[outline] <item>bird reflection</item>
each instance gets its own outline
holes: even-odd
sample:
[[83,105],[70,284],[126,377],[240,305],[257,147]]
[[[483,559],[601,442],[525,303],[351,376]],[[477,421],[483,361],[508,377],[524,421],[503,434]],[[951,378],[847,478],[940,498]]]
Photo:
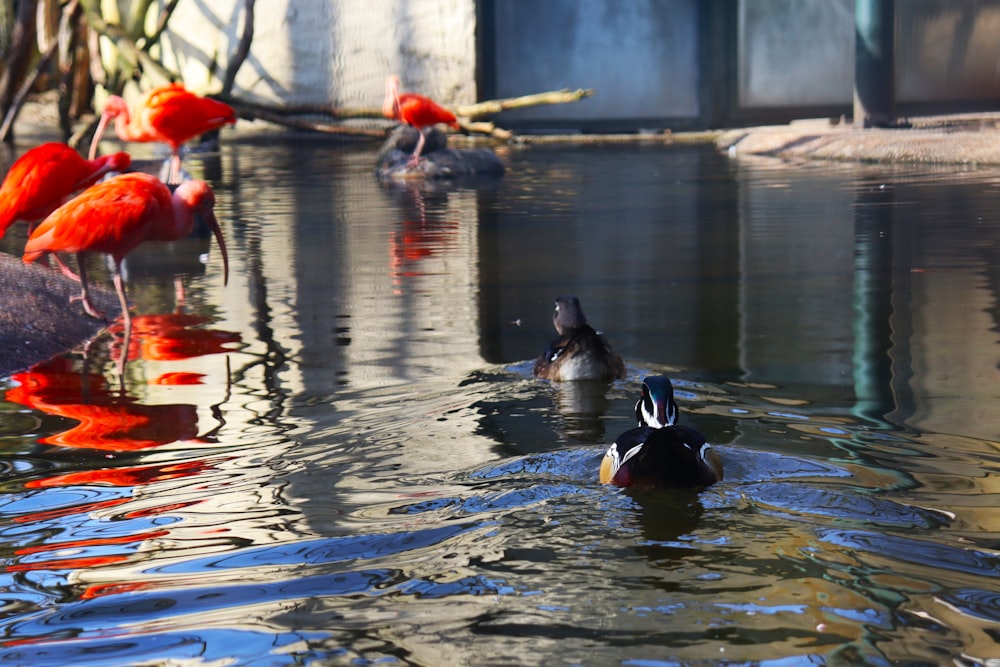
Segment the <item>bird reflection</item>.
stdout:
[[[177,442],[199,443],[212,442],[220,425],[200,436],[197,406],[184,403],[145,405],[137,398],[110,387],[105,375],[90,372],[88,360],[66,356],[53,359],[10,377],[15,385],[5,392],[5,401],[20,404],[48,415],[72,420],[76,423],[68,429],[38,438],[39,443],[78,450],[68,456],[59,450],[50,450],[44,456],[60,461],[61,465],[24,483],[24,489],[33,490],[73,487],[99,487],[132,489],[160,482],[197,476],[211,470],[232,457],[222,456],[143,462],[140,454],[156,447]],[[61,569],[76,570],[129,562],[137,545],[168,535],[167,529],[153,529],[140,532],[109,536],[64,536],[70,539],[53,538],[15,550],[17,561],[4,566],[7,572]],[[62,508],[57,512],[44,510],[19,516],[16,521],[23,523],[57,522],[64,516],[108,510],[130,500],[116,493],[111,497],[96,502]],[[167,513],[201,500],[174,498],[158,504],[151,504],[121,515],[126,520]],[[88,457],[85,451],[96,452]]]
[[608,387],[606,383],[598,381],[578,381],[554,384],[556,407],[563,421],[563,426],[566,437],[582,442],[591,443],[603,441],[605,434],[604,416],[609,408],[607,393]]
[[686,543],[685,538],[695,532],[701,522],[704,511],[704,507],[696,491],[689,489],[656,489],[658,490],[632,491],[627,492],[635,502],[642,533],[645,539],[644,543],[635,547],[636,551],[653,561],[659,562],[669,567],[674,561],[681,562],[692,557],[692,548]]
[[399,229],[390,233],[390,266],[394,284],[399,285],[403,279],[424,274],[416,268],[420,261],[452,248],[457,242],[457,223],[445,222],[420,222],[404,221]]
[[[123,386],[113,392],[103,375],[89,372],[86,364],[79,370],[71,357],[61,357],[35,366],[11,377],[18,384],[7,392],[6,400],[24,405],[48,414],[75,420],[80,423],[70,429],[39,439],[42,443],[67,447],[117,451],[141,450],[173,442],[198,440],[198,419],[196,406],[189,404],[168,404],[144,405],[126,393]],[[112,351],[112,357],[121,361],[126,355],[129,360],[166,361],[183,360],[230,351],[228,346],[242,342],[239,333],[199,327],[209,318],[187,313],[169,313],[138,316],[133,319],[134,326],[131,336]],[[150,384],[167,385],[200,384],[204,376],[200,373],[182,370],[167,372],[152,380]],[[111,331],[120,335],[122,328],[120,321]]]
[[[150,361],[170,361],[185,360],[201,356],[232,351],[229,345],[242,343],[242,339],[239,333],[199,327],[210,318],[178,311],[173,313],[132,316],[132,327],[127,327],[121,318],[107,329],[111,336],[110,357],[116,364],[119,380],[119,392],[125,393],[125,366],[127,361],[143,360]],[[153,385],[188,385],[201,384],[205,374],[189,371],[170,371],[147,382]],[[85,348],[85,355],[92,355],[96,345],[96,339]]]
[[69,358],[59,358],[53,361],[37,365],[30,370],[11,376],[17,385],[6,392],[5,399],[48,414],[78,421],[76,425],[67,430],[39,438],[40,443],[65,447],[113,451],[130,451],[147,449],[178,441],[195,441],[198,437],[198,418],[196,406],[189,404],[142,405],[133,397],[111,390],[103,376],[75,369]]
[[[168,361],[184,360],[207,355],[230,352],[233,345],[241,343],[242,339],[239,333],[216,329],[205,329],[200,326],[210,321],[207,317],[181,312],[133,316],[133,328],[127,344],[127,360]],[[202,374],[171,372],[152,382],[156,384],[198,384],[197,379]],[[120,336],[124,328],[119,321],[109,329],[113,335]],[[111,354],[117,361],[123,353],[120,344]]]
[[[53,539],[20,548],[13,553],[20,559],[5,566],[7,572],[60,569],[86,569],[130,561],[136,546],[153,539],[165,537],[170,534],[168,529],[154,529],[146,531],[109,536],[93,536],[67,540]],[[138,487],[162,481],[192,477],[213,469],[222,461],[230,460],[232,456],[219,458],[164,462],[154,464],[107,467],[56,474],[26,482],[25,489],[36,489],[81,486],[123,487]],[[166,502],[123,514],[123,518],[130,519],[163,514],[197,502],[192,500],[184,502]],[[81,515],[130,501],[123,497],[101,503],[91,503],[65,509],[63,514],[77,513]],[[40,523],[54,519],[50,511],[25,514],[19,518],[22,523]]]
[[421,261],[440,254],[457,246],[459,223],[444,220],[438,211],[444,210],[447,203],[447,193],[424,190],[415,185],[395,188],[406,216],[397,229],[389,233],[390,272],[394,285],[401,286],[404,279],[425,274],[417,267]]

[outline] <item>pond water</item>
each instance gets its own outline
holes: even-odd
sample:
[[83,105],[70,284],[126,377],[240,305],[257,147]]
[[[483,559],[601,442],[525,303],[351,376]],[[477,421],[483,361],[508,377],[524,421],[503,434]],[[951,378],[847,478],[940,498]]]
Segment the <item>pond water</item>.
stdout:
[[[729,159],[706,146],[540,146],[502,150],[509,171],[501,181],[449,187],[382,185],[373,176],[375,147],[310,140],[245,138],[185,161],[188,171],[213,183],[233,270],[227,287],[207,234],[137,251],[127,265],[137,330],[126,351],[115,331],[66,356],[0,381],[0,614],[0,660],[10,665],[338,665],[982,664],[1000,656],[1000,344],[1000,170]],[[701,491],[629,492],[597,484],[597,466],[607,444],[630,426],[642,377],[660,372],[673,377],[683,420],[701,430],[722,452],[726,480]],[[563,293],[579,296],[589,319],[626,359],[628,378],[610,385],[534,381],[530,363],[552,336],[551,303]],[[129,354],[122,392],[115,368],[121,354]],[[23,229],[0,247],[17,254]]]

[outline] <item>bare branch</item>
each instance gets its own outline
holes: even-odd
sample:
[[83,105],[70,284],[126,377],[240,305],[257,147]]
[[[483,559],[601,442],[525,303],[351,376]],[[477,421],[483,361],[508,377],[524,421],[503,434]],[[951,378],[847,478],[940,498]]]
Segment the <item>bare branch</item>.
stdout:
[[0,142],[11,141],[13,125],[22,106],[35,83],[58,48],[58,42],[53,42],[48,51],[41,55],[34,69],[24,80],[21,86],[12,100],[0,126]]
[[254,8],[255,0],[245,0],[244,24],[243,30],[237,50],[229,60],[223,82],[222,93],[227,95],[231,93],[238,70],[249,54],[254,32]]
[[[8,142],[13,140],[11,129],[19,108],[19,103],[15,103],[15,97],[20,95],[17,91],[19,83],[24,76],[34,50],[35,36],[36,0],[24,0],[18,4],[16,18],[11,41],[11,52],[6,62],[6,66],[0,74],[0,112],[5,115],[3,126],[0,130],[0,141]],[[49,54],[54,53],[55,44]],[[25,90],[23,84],[19,90]]]
[[472,118],[495,114],[505,110],[543,105],[572,103],[594,94],[594,89],[580,89],[573,91],[563,89],[556,91],[551,91],[511,98],[485,101],[475,104],[458,107],[454,111],[457,116]]
[[163,33],[166,29],[170,18],[179,1],[180,0],[170,0],[163,8],[158,17],[156,28],[150,36],[137,39],[137,44],[140,45],[142,50],[148,52],[150,48],[158,42]]
[[362,128],[293,117],[294,115],[283,111],[279,108],[267,108],[262,105],[243,103],[228,96],[225,101],[233,106],[240,118],[251,120],[258,119],[293,128],[347,136],[384,138],[388,132],[384,129]]

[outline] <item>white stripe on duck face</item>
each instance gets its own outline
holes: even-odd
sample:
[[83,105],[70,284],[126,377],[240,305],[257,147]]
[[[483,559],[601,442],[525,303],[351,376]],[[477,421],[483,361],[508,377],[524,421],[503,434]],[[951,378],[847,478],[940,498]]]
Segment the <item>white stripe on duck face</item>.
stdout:
[[[676,420],[676,413],[674,409],[668,407],[668,413],[666,416],[667,422],[662,422],[656,413],[655,407],[648,401],[641,399],[637,403],[637,409],[640,411],[644,425],[654,428],[662,428],[666,426],[674,424]],[[651,406],[654,410],[650,411]]]

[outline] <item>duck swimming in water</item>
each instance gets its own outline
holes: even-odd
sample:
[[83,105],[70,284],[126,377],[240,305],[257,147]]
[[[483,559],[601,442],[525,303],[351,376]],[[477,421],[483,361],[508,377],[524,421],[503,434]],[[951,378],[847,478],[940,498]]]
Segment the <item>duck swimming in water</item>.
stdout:
[[596,380],[611,381],[625,377],[625,368],[620,356],[615,353],[606,339],[588,324],[577,297],[565,296],[556,298],[553,322],[559,336],[551,342],[535,363],[533,373],[535,377],[559,381],[582,380]]
[[620,435],[606,452],[600,467],[600,482],[635,488],[707,486],[723,479],[722,461],[712,447],[697,430],[676,423],[678,411],[673,396],[672,383],[664,376],[652,376],[644,379],[642,393],[634,408],[639,426]]

